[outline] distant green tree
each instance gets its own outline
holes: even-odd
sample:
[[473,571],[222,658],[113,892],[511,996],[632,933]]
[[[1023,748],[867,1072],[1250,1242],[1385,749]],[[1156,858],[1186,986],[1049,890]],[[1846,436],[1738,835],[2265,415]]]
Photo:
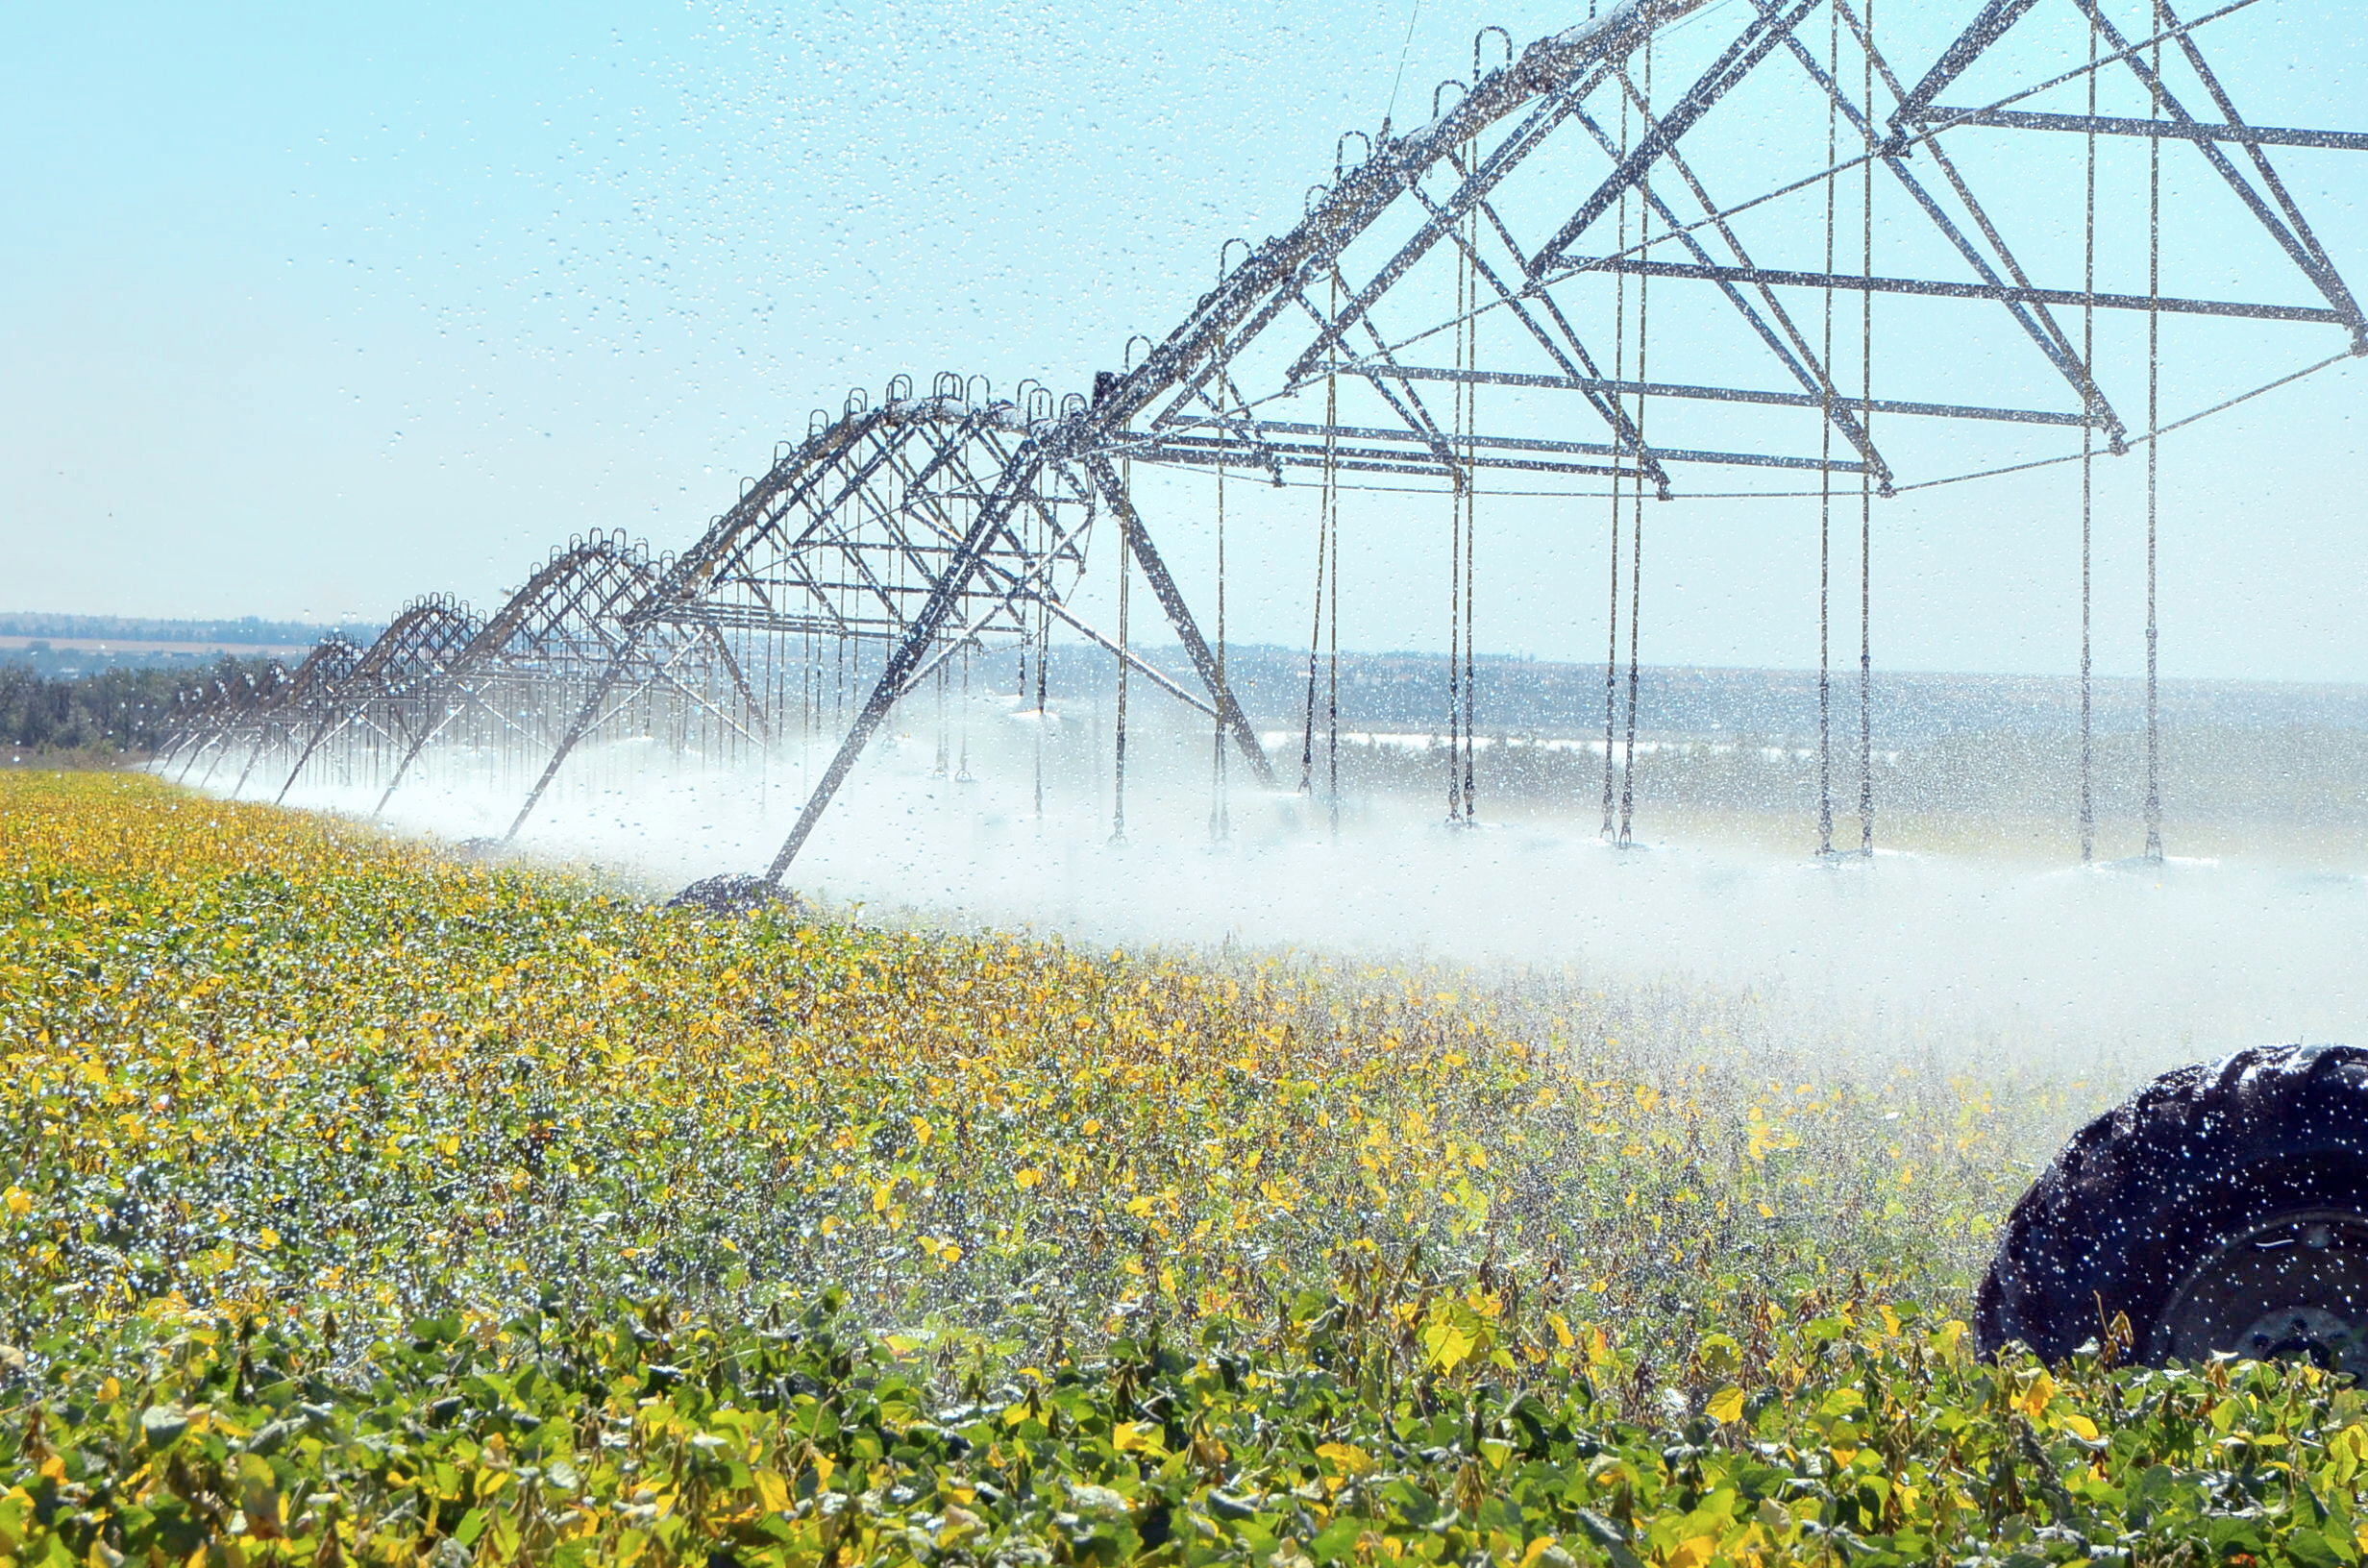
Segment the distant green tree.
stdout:
[[0,665],[0,747],[37,753],[59,751],[148,752],[163,743],[177,696],[210,687],[217,681],[240,682],[267,677],[273,660],[224,658],[208,670],[123,667],[69,677],[51,676],[18,665]]

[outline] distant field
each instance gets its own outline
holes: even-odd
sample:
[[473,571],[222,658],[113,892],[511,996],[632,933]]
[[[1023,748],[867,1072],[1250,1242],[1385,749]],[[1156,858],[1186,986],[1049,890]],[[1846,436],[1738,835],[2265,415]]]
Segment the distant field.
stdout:
[[1673,988],[1609,994],[1570,980],[1503,991],[1466,975],[1267,957],[1101,953],[1034,941],[871,930],[826,916],[700,919],[547,872],[485,867],[302,815],[204,800],[131,775],[0,775],[0,1553],[18,1563],[1122,1561],[1580,1563],[2359,1560],[2368,1404],[2310,1369],[2145,1374],[1976,1362],[1961,1323],[1995,1221],[2095,1091],[2074,1083],[1838,1075],[1775,1041],[1751,996]]

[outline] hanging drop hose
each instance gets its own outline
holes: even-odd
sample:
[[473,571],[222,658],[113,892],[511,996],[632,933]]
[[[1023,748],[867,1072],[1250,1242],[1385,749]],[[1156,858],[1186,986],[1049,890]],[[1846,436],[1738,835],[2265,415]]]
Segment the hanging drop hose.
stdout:
[[[1041,821],[1045,808],[1045,767],[1046,738],[1049,721],[1048,706],[1047,669],[1048,662],[1048,631],[1049,614],[1040,587],[1037,597],[1036,671],[1035,815]],[[1040,548],[1048,544],[1048,528],[1039,534]]]
[[[1332,453],[1333,437],[1327,433],[1324,479],[1320,497],[1317,563],[1303,716],[1303,738],[1299,793],[1306,796],[1313,793],[1317,685],[1318,681],[1333,491]],[[1327,432],[1331,418],[1328,397]]]
[[[1834,493],[1832,466],[1835,404],[1834,354],[1835,338],[1835,291],[1831,282],[1837,263],[1838,93],[1827,94],[1824,272],[1829,281],[1823,291],[1823,333],[1820,373],[1824,401],[1821,433],[1817,622],[1818,638],[1817,729],[1818,855],[1833,854],[1833,824],[1831,705],[1831,544]],[[1839,8],[1829,8],[1828,81],[1839,83]]]
[[[1638,286],[1637,380],[1638,387],[1634,438],[1638,464],[1631,495],[1629,648],[1624,766],[1621,776],[1617,844],[1624,848],[1633,843],[1638,718],[1640,676],[1640,611],[1643,469],[1646,453],[1646,397],[1643,388],[1649,378],[1649,272],[1640,276]],[[1639,254],[1650,260],[1652,198],[1649,166],[1639,179]],[[1640,103],[1640,118],[1647,136],[1651,135],[1654,48],[1649,33],[1644,45],[1643,86]]]
[[1226,591],[1227,576],[1226,549],[1226,467],[1221,460],[1217,467],[1217,634],[1215,660],[1218,678],[1212,748],[1212,805],[1210,826],[1212,841],[1223,842],[1229,835],[1228,775],[1223,714],[1225,709],[1224,696],[1229,690],[1227,672]]
[[[1462,493],[1467,480],[1462,473],[1451,467],[1447,471],[1450,524],[1448,547],[1449,581],[1449,640],[1446,693],[1447,760],[1446,782],[1447,821],[1451,825],[1460,821],[1461,703]],[[1460,266],[1457,275],[1457,324],[1454,331],[1452,358],[1460,367],[1465,315],[1464,276]],[[1451,389],[1451,429],[1461,422],[1464,389],[1460,382]]]
[[971,686],[971,657],[974,645],[966,639],[961,657],[961,709],[959,717],[959,759],[955,782],[971,782],[974,778],[970,765]]
[[[1601,837],[1607,842],[1614,842],[1616,828],[1616,705],[1623,472],[1616,447],[1620,435],[1615,423],[1608,536],[1609,576],[1605,674]],[[1613,379],[1616,383],[1626,373],[1626,273],[1615,274],[1615,335]],[[1629,247],[1629,194],[1623,187],[1618,204],[1618,252],[1625,255]],[[1628,101],[1624,92],[1620,98],[1619,149],[1623,162],[1628,151]],[[1611,395],[1616,415],[1621,405],[1616,389]],[[1641,457],[1638,454],[1637,483],[1641,483]]]
[[[1328,823],[1334,840],[1338,839],[1341,823],[1339,767],[1339,490],[1337,458],[1338,374],[1328,372],[1325,380],[1325,433],[1321,488],[1317,605],[1320,636],[1325,608],[1324,589],[1328,578],[1330,586],[1329,614],[1330,643],[1326,702]],[[1303,753],[1303,791],[1311,788],[1314,692],[1317,635],[1311,641],[1307,753]],[[1327,320],[1338,316],[1340,277],[1336,267],[1328,282]]]
[[[1476,822],[1476,504],[1477,501],[1476,446],[1478,383],[1474,379],[1463,382],[1466,485],[1464,496],[1464,684],[1462,798],[1463,821],[1468,827]],[[1478,283],[1476,260],[1480,220],[1476,209],[1467,214],[1468,233],[1465,256],[1467,304],[1464,341],[1466,372],[1478,372]],[[1467,166],[1477,167],[1477,141],[1467,141]]]
[[[1329,658],[1327,706],[1327,741],[1329,813],[1332,833],[1336,841],[1341,830],[1339,655],[1340,565],[1340,520],[1337,477],[1329,456],[1331,437],[1327,432],[1327,487],[1330,493],[1330,544]],[[1327,431],[1337,427],[1337,377],[1327,376]],[[1337,276],[1334,282],[1335,309],[1337,313]]]
[[[2081,518],[2080,739],[2078,813],[2081,861],[2084,864],[2094,861],[2095,828],[2093,783],[2092,589],[2094,405],[2083,423],[2080,474]],[[2083,306],[2084,377],[2094,385],[2094,296],[2096,278],[2097,135],[2094,126],[2098,109],[2097,66],[2101,40],[2094,12],[2090,12],[2087,111],[2090,127],[2085,135],[2085,212],[2084,291],[2090,298]]]
[[[1874,421],[1872,388],[1874,291],[1870,287],[1862,292],[1862,352],[1861,426],[1866,444],[1866,454],[1861,464],[1861,517],[1860,783],[1861,854],[1870,857],[1874,854],[1874,800],[1872,780],[1871,608],[1871,524],[1873,490],[1872,434]],[[1876,0],[1866,0],[1862,86],[1868,156],[1863,165],[1862,256],[1862,278],[1872,279],[1875,126],[1874,83]]]
[[[2147,441],[2146,513],[2146,611],[2145,633],[2146,674],[2145,842],[2144,858],[2158,865],[2163,859],[2159,776],[2159,721],[2158,677],[2157,559],[2159,437]],[[2150,135],[2149,211],[2148,431],[2159,431],[2161,174],[2161,137]],[[2158,38],[2153,50],[2152,118],[2162,118],[2161,46]],[[2157,0],[2157,33],[2166,8]]]
[[[1112,844],[1122,844],[1125,839],[1125,802],[1130,642],[1129,627],[1129,581],[1131,574],[1131,543],[1122,527],[1119,530],[1118,635],[1119,646],[1114,748],[1114,799]],[[1131,457],[1121,457],[1122,485],[1131,502]]]

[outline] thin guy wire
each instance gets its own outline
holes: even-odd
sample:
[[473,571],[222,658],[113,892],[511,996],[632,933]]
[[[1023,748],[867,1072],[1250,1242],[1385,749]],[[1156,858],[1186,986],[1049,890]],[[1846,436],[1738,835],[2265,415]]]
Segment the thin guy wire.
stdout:
[[1391,95],[1382,122],[1383,135],[1387,134],[1394,110],[1394,107],[1411,49],[1411,43],[1418,17],[1421,0],[1413,0],[1410,12],[1408,27],[1401,47],[1401,56],[1394,80]]
[[[2125,437],[2128,446],[2153,441],[2227,412],[2249,402],[2357,359],[2358,355],[2349,347],[2318,361],[2146,431]],[[1894,495],[1977,481],[2079,462],[2079,453],[2071,453],[1894,486]],[[1690,492],[1674,495],[1670,502],[1798,500],[1816,498],[1818,491],[1781,491]],[[1342,490],[1354,493],[1437,496],[1437,486],[1343,483]],[[1559,489],[1555,490],[1489,490],[1482,493],[1497,498],[1547,500],[1596,495],[1592,490]],[[1169,474],[1197,478],[1209,471],[1193,466],[1159,464]]]

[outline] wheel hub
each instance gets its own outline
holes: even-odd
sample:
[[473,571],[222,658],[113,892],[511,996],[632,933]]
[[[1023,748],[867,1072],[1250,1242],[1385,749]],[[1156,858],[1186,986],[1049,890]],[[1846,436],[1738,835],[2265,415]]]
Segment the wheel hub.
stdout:
[[2368,1216],[2346,1211],[2315,1211],[2276,1216],[2222,1243],[2190,1273],[2157,1322],[2148,1347],[2153,1360],[2201,1361],[2212,1353],[2232,1353],[2248,1359],[2306,1359],[2322,1367],[2368,1380]]

